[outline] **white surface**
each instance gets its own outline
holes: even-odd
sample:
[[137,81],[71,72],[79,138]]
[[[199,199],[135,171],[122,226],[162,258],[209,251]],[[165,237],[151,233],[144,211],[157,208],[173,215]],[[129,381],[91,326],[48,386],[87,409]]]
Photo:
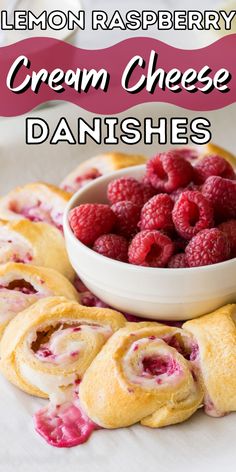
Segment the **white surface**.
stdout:
[[[158,472],[206,472],[210,471],[219,472],[225,471],[230,472],[235,469],[235,438],[236,432],[235,413],[221,419],[208,418],[200,412],[183,424],[159,430],[153,430],[139,426],[117,431],[99,431],[94,433],[87,444],[67,450],[54,449],[46,444],[33,430],[32,415],[43,402],[24,394],[0,378],[0,472],[62,472],[66,471],[95,472]],[[2,193],[19,183],[40,179],[57,182],[80,161],[103,150],[108,150],[107,146],[97,146],[91,142],[86,146],[59,145],[50,147],[46,144],[39,146],[25,146],[24,141],[24,117],[0,120],[0,159],[1,167],[0,180]],[[179,9],[188,8],[194,9],[213,8],[219,3],[215,0],[201,0],[197,2],[169,0],[140,2],[142,0],[119,1],[119,5],[109,0],[83,0],[84,8],[109,9],[165,9],[174,7]],[[223,110],[203,115],[212,117],[213,140],[235,152],[235,125],[236,107],[233,105]],[[129,34],[118,31],[98,33],[86,31],[78,35],[78,43],[83,47],[102,47],[123,39]],[[76,130],[76,116],[93,117],[75,106],[63,104],[55,108],[34,113],[38,116],[47,117],[54,125],[60,116],[65,115]],[[208,34],[186,34],[182,32],[163,33],[161,39],[180,47],[197,47],[210,41]],[[175,107],[162,105],[145,105],[126,112],[124,116],[169,116],[173,115],[182,116],[186,115],[186,111]],[[140,145],[128,150],[142,152],[150,155],[157,150],[157,145],[148,146]],[[147,35],[160,38],[156,30],[152,29]],[[197,116],[198,113],[188,112],[186,116]],[[120,149],[127,150],[123,144]],[[137,31],[136,36],[144,33]]]
[[219,419],[209,418],[199,412],[193,416],[190,420],[183,424],[158,430],[152,430],[138,425],[131,428],[120,430],[95,432],[87,444],[70,449],[56,449],[47,445],[33,430],[31,415],[42,401],[35,400],[13,387],[9,387],[8,383],[2,378],[1,383],[1,430],[0,441],[1,459],[0,468],[1,472],[52,472],[71,471],[92,472],[140,472],[144,470],[150,472],[194,472],[214,470],[214,472],[233,471],[235,467],[235,414]]
[[102,177],[79,190],[68,205],[64,217],[64,231],[69,257],[73,267],[86,286],[96,295],[108,304],[121,311],[139,315],[145,318],[164,320],[187,320],[210,312],[228,303],[233,303],[235,299],[236,283],[235,285],[236,258],[219,264],[199,268],[181,269],[171,269],[139,267],[118,262],[102,256],[88,248],[74,237],[68,222],[68,214],[70,210],[80,204],[87,203],[107,203],[106,193],[109,182],[115,178],[126,177],[134,177],[139,180],[144,176],[146,166],[137,166],[130,169],[123,169],[119,171]]

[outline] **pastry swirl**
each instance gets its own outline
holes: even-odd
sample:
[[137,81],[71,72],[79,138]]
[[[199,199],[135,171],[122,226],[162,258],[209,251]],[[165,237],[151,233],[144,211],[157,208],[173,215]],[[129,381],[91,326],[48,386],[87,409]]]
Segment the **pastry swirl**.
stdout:
[[0,264],[11,262],[18,262],[37,265],[43,267],[48,267],[57,270],[70,280],[73,280],[75,273],[69,261],[65,246],[64,238],[58,229],[45,223],[33,223],[28,220],[2,221],[0,223]]
[[43,298],[56,295],[79,301],[79,294],[70,282],[61,274],[53,269],[26,264],[10,262],[0,266],[0,337],[6,326],[16,314],[22,311],[40,299]]
[[62,230],[62,222],[64,210],[67,203],[71,196],[72,195],[53,185],[40,182],[25,184],[24,186],[15,188],[0,200],[0,218],[6,220],[13,220],[28,219],[34,222],[40,221],[51,224],[61,230]]
[[236,411],[236,305],[227,305],[212,313],[196,319],[184,323],[183,327],[195,337],[199,347],[199,352],[195,360],[196,367],[198,367],[198,373],[201,379],[205,394],[204,400],[206,413],[212,416],[222,416],[231,411]]
[[184,421],[192,415],[202,403],[203,391],[195,375],[192,363],[196,347],[192,337],[179,328],[174,328],[151,322],[142,322],[140,323],[128,323],[126,327],[121,329],[111,337],[86,372],[79,389],[79,394],[81,405],[88,417],[101,426],[107,428],[115,428],[128,426],[140,421],[144,425],[152,427],[160,427]]
[[0,369],[8,380],[27,393],[41,397],[50,397],[51,401],[57,404],[65,401],[64,396],[68,387],[73,385],[81,379],[84,373],[105,342],[116,330],[125,325],[125,318],[119,313],[109,309],[86,308],[73,301],[69,301],[62,297],[51,297],[39,301],[15,317],[6,330],[2,338],[0,356],[1,354]]
[[88,159],[80,164],[69,174],[65,178],[61,184],[61,188],[69,192],[73,193],[83,186],[95,179],[101,176],[120,169],[136,165],[144,164],[147,160],[147,158],[143,156],[113,152],[108,152]]

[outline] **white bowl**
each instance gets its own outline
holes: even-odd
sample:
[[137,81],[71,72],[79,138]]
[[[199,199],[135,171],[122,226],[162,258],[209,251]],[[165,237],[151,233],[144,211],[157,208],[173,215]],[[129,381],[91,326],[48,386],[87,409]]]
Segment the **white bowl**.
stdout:
[[107,185],[111,180],[124,176],[132,176],[139,179],[144,175],[145,165],[125,169],[99,178],[78,191],[69,202],[64,217],[64,230],[67,248],[71,263],[77,273],[87,287],[97,296],[116,309],[141,316],[145,318],[168,320],[186,320],[209,312],[225,304],[236,301],[236,259],[209,266],[182,269],[152,268],[142,267],[116,261],[100,255],[89,248],[76,239],[68,223],[68,214],[71,209],[82,203],[107,203],[106,194]]

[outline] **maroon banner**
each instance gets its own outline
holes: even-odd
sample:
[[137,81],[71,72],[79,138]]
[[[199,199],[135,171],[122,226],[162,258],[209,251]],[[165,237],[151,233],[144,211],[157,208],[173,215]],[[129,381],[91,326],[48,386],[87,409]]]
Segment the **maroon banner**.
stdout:
[[193,50],[177,49],[158,40],[147,38],[131,38],[105,49],[95,50],[84,50],[54,39],[46,38],[30,38],[0,49],[0,116],[14,116],[22,114],[49,100],[62,100],[71,102],[89,111],[99,114],[112,114],[119,113],[143,102],[167,102],[187,109],[204,111],[222,108],[236,101],[236,63],[235,59],[236,35],[229,35],[204,48]]

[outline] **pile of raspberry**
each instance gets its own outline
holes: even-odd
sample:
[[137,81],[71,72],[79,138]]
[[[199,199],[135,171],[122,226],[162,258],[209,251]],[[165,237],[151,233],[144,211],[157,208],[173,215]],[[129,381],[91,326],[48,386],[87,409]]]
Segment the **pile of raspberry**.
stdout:
[[69,217],[70,226],[76,237],[83,243],[101,255],[123,262],[148,267],[182,268],[203,266],[218,263],[236,257],[236,174],[231,164],[218,155],[210,155],[200,160],[193,166],[186,150],[174,150],[157,155],[147,162],[145,175],[142,181],[129,177],[115,179],[109,183],[107,190],[107,199],[109,204],[90,203],[82,204],[71,210]]

